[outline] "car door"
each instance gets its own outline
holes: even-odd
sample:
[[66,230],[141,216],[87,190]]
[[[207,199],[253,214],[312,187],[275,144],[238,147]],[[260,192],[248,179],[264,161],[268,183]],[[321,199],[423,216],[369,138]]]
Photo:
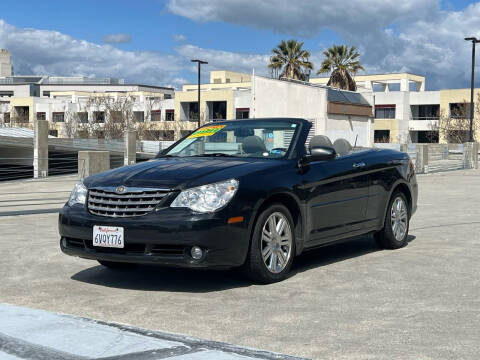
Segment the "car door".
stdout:
[[383,226],[384,220],[385,210],[388,204],[390,192],[394,183],[403,176],[399,172],[402,163],[408,162],[409,160],[395,159],[391,153],[380,150],[371,150],[365,154],[366,169],[369,175],[369,195],[366,214],[366,227],[373,229],[378,229]]
[[314,246],[350,236],[357,232],[361,231],[365,217],[367,205],[369,186],[369,177],[365,170],[366,165],[360,152],[342,156],[330,161],[311,163],[305,172],[302,181],[307,208],[307,225],[309,232],[306,247]]

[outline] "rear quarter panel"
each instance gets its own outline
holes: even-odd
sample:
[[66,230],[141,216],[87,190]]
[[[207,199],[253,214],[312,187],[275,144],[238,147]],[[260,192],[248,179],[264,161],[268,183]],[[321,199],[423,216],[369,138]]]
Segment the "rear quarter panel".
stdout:
[[[408,155],[398,151],[378,149],[374,149],[365,155],[365,160],[370,179],[369,195],[366,216],[367,226],[377,230],[383,227],[385,212],[391,195],[394,189],[400,184],[405,184],[409,188],[413,199],[414,191],[412,190],[411,177],[415,175],[411,172]],[[415,195],[415,203],[416,201],[416,193]]]

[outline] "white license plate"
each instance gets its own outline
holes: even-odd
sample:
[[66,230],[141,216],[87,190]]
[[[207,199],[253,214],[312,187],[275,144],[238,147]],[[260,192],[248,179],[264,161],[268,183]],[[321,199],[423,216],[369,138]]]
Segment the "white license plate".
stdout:
[[93,246],[101,247],[120,248],[124,248],[124,227],[100,226],[93,226]]

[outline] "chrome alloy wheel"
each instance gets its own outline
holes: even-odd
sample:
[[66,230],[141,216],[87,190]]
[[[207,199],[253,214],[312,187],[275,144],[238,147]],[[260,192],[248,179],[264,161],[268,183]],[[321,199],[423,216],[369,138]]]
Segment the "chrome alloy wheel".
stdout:
[[394,236],[397,241],[402,241],[405,235],[407,230],[408,220],[408,214],[407,207],[405,201],[401,197],[397,197],[393,202],[391,208],[391,226],[392,232]]
[[270,273],[280,273],[287,265],[291,257],[293,236],[291,227],[285,215],[280,212],[274,212],[269,216],[265,222],[262,230],[261,247],[262,259]]

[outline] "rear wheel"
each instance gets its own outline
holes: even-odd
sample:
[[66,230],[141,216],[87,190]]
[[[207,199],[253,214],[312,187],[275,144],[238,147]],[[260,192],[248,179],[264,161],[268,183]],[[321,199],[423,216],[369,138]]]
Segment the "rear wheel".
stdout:
[[246,263],[244,266],[247,274],[253,281],[261,283],[271,283],[283,280],[287,277],[290,270],[295,252],[294,222],[289,211],[285,206],[279,204],[273,204],[263,211],[259,216],[256,222],[251,242],[250,249]]
[[101,260],[97,260],[100,264],[108,268],[113,269],[126,269],[131,268],[135,266],[136,265],[131,263],[115,262]]
[[383,229],[374,235],[376,242],[380,247],[388,249],[396,249],[405,246],[407,242],[408,236],[410,214],[409,213],[408,203],[405,196],[402,192],[397,191],[392,196],[388,206]]

